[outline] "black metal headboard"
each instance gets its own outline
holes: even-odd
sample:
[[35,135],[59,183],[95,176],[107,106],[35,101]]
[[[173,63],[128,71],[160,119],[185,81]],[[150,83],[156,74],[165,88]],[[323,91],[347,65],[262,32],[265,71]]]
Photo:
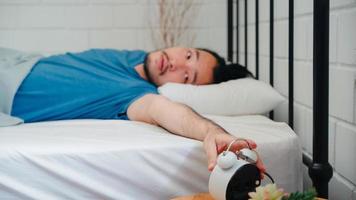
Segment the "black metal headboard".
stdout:
[[[328,161],[328,122],[329,112],[328,108],[329,102],[329,24],[330,0],[314,0],[313,32],[313,158],[309,157],[307,154],[303,153],[303,163],[308,167],[310,176],[319,196],[324,198],[328,198],[328,183],[332,176],[333,171],[331,166]],[[227,0],[227,20],[228,24],[227,37],[227,60],[239,63],[239,13],[239,0],[235,1],[236,9],[236,27],[234,31],[234,0]],[[289,55],[289,87],[288,98],[289,102],[288,111],[288,122],[290,127],[293,128],[294,114],[293,104],[294,102],[294,80],[293,76],[294,66],[294,0],[289,0]],[[270,55],[269,59],[270,75],[270,84],[274,86],[274,0],[270,0],[270,16],[269,20],[270,28]],[[256,66],[255,77],[259,79],[259,0],[255,0],[256,12],[256,20],[255,25],[256,35]],[[244,43],[245,61],[244,66],[248,67],[248,25],[247,21],[248,13],[248,0],[244,0],[244,31],[245,39]],[[234,45],[233,34],[236,34],[236,59],[234,60],[233,52]],[[269,115],[273,120],[273,111]]]

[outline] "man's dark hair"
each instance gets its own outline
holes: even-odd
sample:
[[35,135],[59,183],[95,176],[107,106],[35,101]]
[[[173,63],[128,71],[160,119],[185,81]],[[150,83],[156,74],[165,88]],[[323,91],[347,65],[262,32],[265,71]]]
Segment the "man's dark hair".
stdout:
[[242,66],[237,63],[226,64],[225,59],[223,58],[215,52],[211,50],[203,48],[197,48],[200,50],[205,51],[209,53],[214,57],[216,58],[217,62],[217,66],[215,66],[213,73],[213,83],[218,83],[230,80],[248,77],[250,77],[254,78],[253,74],[245,67]]

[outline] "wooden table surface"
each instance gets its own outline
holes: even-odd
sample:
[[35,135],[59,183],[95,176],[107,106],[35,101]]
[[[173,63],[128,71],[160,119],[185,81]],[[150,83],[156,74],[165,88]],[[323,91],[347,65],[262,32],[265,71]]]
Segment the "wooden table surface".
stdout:
[[190,196],[178,197],[171,200],[214,200],[209,193],[200,193],[202,194],[198,194]]
[[[179,197],[172,199],[170,200],[214,200],[210,195],[209,193],[202,193],[198,194],[189,196]],[[320,198],[316,198],[316,200],[325,200],[327,199]]]

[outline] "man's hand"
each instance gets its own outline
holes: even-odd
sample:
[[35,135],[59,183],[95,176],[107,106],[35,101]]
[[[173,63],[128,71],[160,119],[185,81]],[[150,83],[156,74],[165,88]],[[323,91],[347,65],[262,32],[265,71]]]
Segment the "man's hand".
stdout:
[[[217,158],[217,156],[225,150],[226,150],[229,144],[236,139],[234,136],[228,134],[222,133],[208,133],[205,138],[203,142],[204,142],[204,148],[206,152],[208,159],[208,171],[212,171],[216,164]],[[235,152],[240,150],[244,148],[249,148],[255,149],[257,146],[255,142],[247,139],[246,141],[242,140],[238,140],[233,143],[230,149],[230,151]],[[258,168],[259,168],[261,172],[261,176],[263,177],[263,174],[266,170],[264,165],[262,161],[258,155],[258,159],[256,164]]]

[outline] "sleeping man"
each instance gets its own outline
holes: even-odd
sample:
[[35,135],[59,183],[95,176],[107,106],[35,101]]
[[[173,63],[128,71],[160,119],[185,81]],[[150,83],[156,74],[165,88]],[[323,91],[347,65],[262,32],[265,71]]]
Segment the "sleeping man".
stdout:
[[[158,94],[157,87],[169,82],[200,85],[222,82],[230,79],[245,77],[252,74],[242,67],[226,65],[224,60],[214,52],[204,49],[176,47],[147,53],[143,51],[123,51],[107,49],[94,49],[78,53],[69,53],[46,57],[28,56],[22,53],[12,50],[0,48],[0,92],[4,99],[0,101],[0,111],[27,122],[69,119],[122,119],[140,121],[163,127],[172,133],[202,141],[208,158],[208,169],[212,170],[216,163],[217,155],[224,150],[229,143],[235,138],[218,125],[194,112],[190,107],[170,100]],[[235,142],[231,150],[235,151],[249,146],[256,148],[255,142],[251,140]],[[265,169],[260,160],[257,164],[262,173]],[[14,90],[13,95],[7,91],[10,87]],[[18,85],[8,87],[16,81]],[[33,63],[29,66],[23,63]]]

